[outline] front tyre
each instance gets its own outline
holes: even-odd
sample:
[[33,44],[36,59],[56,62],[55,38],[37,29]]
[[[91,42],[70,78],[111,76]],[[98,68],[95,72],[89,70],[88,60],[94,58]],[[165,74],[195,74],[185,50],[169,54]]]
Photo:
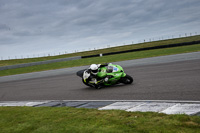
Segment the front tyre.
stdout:
[[131,84],[133,82],[133,78],[130,76],[126,74],[126,76],[122,78],[122,83],[127,84]]

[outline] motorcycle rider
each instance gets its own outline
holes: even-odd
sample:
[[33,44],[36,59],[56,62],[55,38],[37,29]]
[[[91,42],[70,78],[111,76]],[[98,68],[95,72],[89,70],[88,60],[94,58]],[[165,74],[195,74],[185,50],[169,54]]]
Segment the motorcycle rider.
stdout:
[[88,69],[84,71],[84,75],[83,78],[84,82],[90,85],[95,87],[95,88],[99,89],[101,88],[100,83],[102,82],[106,82],[108,81],[108,77],[107,77],[103,79],[98,77],[97,75],[99,68],[104,67],[110,65],[107,63],[105,64],[91,64],[89,68]]

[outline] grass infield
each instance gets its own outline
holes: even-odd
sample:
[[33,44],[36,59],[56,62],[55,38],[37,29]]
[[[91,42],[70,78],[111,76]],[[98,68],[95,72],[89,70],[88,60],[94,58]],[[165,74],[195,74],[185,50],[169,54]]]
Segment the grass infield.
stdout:
[[79,52],[70,54],[66,54],[55,56],[51,56],[36,58],[20,59],[4,60],[0,61],[0,66],[4,66],[18,64],[34,62],[50,60],[54,59],[67,58],[67,57],[82,56],[93,55],[103,53],[108,53],[112,52],[123,51],[132,49],[147,48],[147,47],[160,46],[169,44],[173,44],[180,43],[196,41],[200,41],[200,35],[196,35],[196,36],[187,37],[171,39],[167,40],[162,40],[158,41],[148,42],[137,44],[133,44],[122,46],[108,48],[96,50],[89,51],[83,52]]
[[0,133],[38,133],[45,132],[62,133],[66,132],[73,133],[129,133],[155,133],[159,132],[172,133],[195,133],[199,132],[200,128],[200,116],[176,115],[168,115],[160,113],[146,112],[147,113],[135,112],[130,112],[115,110],[108,110],[100,111],[95,109],[91,109],[62,107],[7,107],[0,107]]
[[69,61],[53,63],[41,65],[39,65],[27,67],[13,69],[3,70],[0,71],[0,76],[4,76],[11,75],[26,73],[42,71],[49,70],[64,68],[79,66],[88,65],[95,63],[97,64],[100,63],[106,63],[119,61],[136,59],[152,57],[167,55],[178,54],[182,53],[195,52],[200,51],[200,44],[195,44],[197,45],[185,46],[175,47],[171,48],[159,49],[144,51],[133,52],[120,54],[106,56],[100,57],[87,58],[83,59]]

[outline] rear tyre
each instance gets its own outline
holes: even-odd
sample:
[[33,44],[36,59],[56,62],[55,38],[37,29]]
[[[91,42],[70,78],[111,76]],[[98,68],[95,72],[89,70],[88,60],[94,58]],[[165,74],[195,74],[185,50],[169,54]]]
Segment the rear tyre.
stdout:
[[133,78],[130,76],[126,74],[126,76],[122,78],[122,83],[127,84],[131,84],[133,82]]
[[77,76],[82,77],[83,77],[83,74],[86,69],[82,70],[81,70],[76,73]]
[[85,82],[84,81],[82,77],[82,81],[86,86],[93,87],[92,85],[88,84]]

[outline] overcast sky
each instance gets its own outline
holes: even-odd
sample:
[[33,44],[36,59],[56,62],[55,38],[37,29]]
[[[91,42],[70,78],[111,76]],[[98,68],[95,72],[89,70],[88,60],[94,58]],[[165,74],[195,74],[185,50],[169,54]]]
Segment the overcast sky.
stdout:
[[200,0],[0,0],[0,58],[19,58],[24,57],[41,56],[49,54],[57,54],[60,52],[72,52],[76,50],[87,50],[97,48],[102,48],[108,46],[108,45],[113,46],[140,42],[151,39],[158,39],[162,37],[167,38],[173,35],[177,38],[181,33],[182,37],[185,33],[200,34]]

